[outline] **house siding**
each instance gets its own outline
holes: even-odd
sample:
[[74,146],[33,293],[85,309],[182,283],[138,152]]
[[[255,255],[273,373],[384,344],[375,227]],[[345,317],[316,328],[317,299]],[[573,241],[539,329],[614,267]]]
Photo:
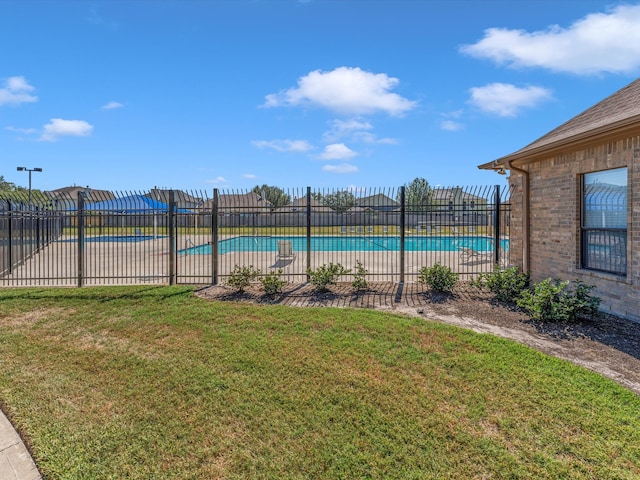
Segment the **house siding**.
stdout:
[[[534,282],[549,278],[568,280],[578,279],[596,287],[593,293],[602,299],[601,310],[640,321],[640,126],[636,135],[630,135],[601,144],[570,150],[532,162],[523,168],[529,171],[529,189],[530,273]],[[627,275],[623,277],[580,268],[580,240],[581,176],[586,173],[621,167],[628,168]],[[512,186],[511,239],[510,260],[514,264],[523,268],[523,208],[524,202],[523,185],[524,177],[514,171],[509,179]]]

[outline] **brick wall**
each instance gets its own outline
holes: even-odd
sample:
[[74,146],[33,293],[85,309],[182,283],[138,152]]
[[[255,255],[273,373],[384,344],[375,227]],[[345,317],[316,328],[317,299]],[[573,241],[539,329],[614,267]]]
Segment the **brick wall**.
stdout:
[[[530,193],[530,272],[534,282],[547,278],[567,280],[579,279],[596,287],[593,293],[602,299],[601,310],[640,321],[640,135],[615,139],[610,142],[565,152],[530,163],[523,168],[529,171]],[[627,166],[629,186],[627,277],[580,269],[580,183],[582,174]],[[523,176],[512,171],[510,182],[514,188],[512,198],[511,263],[522,267],[523,224]]]

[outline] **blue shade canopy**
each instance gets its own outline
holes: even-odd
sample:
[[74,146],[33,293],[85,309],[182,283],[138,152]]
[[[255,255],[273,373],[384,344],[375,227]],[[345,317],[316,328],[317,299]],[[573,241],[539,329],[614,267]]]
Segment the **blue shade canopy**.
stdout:
[[[107,211],[129,213],[147,213],[151,211],[168,211],[169,207],[168,204],[153,199],[139,194],[97,202],[85,204],[84,210]],[[179,209],[176,211],[184,213],[189,210]]]

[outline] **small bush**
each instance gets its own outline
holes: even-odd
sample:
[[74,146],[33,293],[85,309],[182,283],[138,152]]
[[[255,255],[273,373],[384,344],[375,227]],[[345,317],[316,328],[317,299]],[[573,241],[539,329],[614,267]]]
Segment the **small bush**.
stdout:
[[278,268],[277,272],[272,271],[260,278],[264,290],[267,295],[274,295],[282,292],[282,288],[288,283],[280,278],[284,270]]
[[345,268],[339,263],[336,264],[330,263],[318,267],[315,271],[309,268],[307,272],[310,277],[310,281],[316,288],[319,292],[323,292],[327,291],[329,286],[335,284],[340,276],[347,274],[351,271]]
[[599,310],[601,300],[599,297],[593,296],[589,293],[595,288],[593,285],[588,285],[579,280],[575,280],[574,303],[578,316],[593,316],[597,314]]
[[244,292],[244,289],[248,287],[254,279],[260,275],[260,270],[256,269],[251,265],[247,267],[238,265],[236,264],[226,283],[240,293]]
[[359,260],[356,261],[355,273],[353,274],[354,278],[351,284],[352,288],[357,291],[363,291],[368,289],[369,285],[366,279],[367,271]]
[[477,279],[470,283],[477,287],[489,290],[499,301],[507,303],[515,303],[517,299],[529,285],[530,280],[529,275],[522,272],[516,267],[510,267],[503,270],[497,269],[494,272],[481,274]]
[[422,267],[419,271],[418,282],[429,285],[434,291],[442,293],[451,293],[458,281],[458,275],[451,270],[448,266],[443,266],[438,262],[430,267]]
[[575,281],[576,287],[572,292],[568,287],[570,281],[562,281],[545,279],[534,286],[533,290],[525,290],[517,300],[517,305],[525,310],[533,319],[546,322],[564,322],[573,321],[581,317],[590,316],[597,313],[600,302],[600,298],[591,296],[589,292],[594,288],[579,281]]

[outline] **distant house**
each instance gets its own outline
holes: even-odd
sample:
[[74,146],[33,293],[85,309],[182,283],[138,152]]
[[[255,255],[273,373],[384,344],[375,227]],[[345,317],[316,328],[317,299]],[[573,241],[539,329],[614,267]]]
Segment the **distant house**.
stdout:
[[487,199],[464,191],[461,187],[455,187],[451,188],[435,188],[432,190],[433,196],[432,200],[433,202],[434,210],[444,212],[456,210],[463,212],[472,212],[477,211],[480,207],[484,208],[487,204]]
[[[289,204],[285,206],[275,209],[274,212],[279,213],[306,213],[307,209],[307,196],[302,196],[295,199]],[[310,201],[311,213],[334,213],[334,210],[330,207],[324,205],[320,202],[312,198]]]
[[371,207],[355,206],[353,206],[345,211],[346,214],[351,215],[361,214],[365,214],[369,213],[370,214],[376,212]]
[[85,187],[73,185],[45,192],[53,204],[55,209],[60,210],[73,210],[77,208],[77,201],[78,195],[81,191],[85,197],[85,201],[90,202],[99,202],[114,199],[115,195],[110,191],[107,190],[93,189],[88,186]]
[[[260,195],[254,192],[250,192],[242,194],[223,194],[218,196],[218,213],[225,215],[263,214],[271,212],[271,203]],[[213,207],[213,199],[205,201],[202,207],[210,212]]]
[[401,206],[398,202],[387,196],[383,194],[379,193],[377,194],[359,198],[356,199],[356,206],[361,207],[365,209],[370,209],[376,211],[392,211],[397,209]]
[[533,280],[538,281],[545,278],[578,279],[596,286],[595,294],[602,298],[602,309],[640,321],[640,181],[640,78],[520,150],[478,167],[501,172],[510,171],[509,183],[516,188],[511,196],[510,260],[532,274]]
[[[173,190],[174,194],[174,201],[176,204],[177,208],[184,209],[194,209],[203,206],[204,202],[202,198],[196,197],[186,192],[178,190]],[[145,196],[168,205],[171,190],[167,189],[162,189],[152,188]]]

